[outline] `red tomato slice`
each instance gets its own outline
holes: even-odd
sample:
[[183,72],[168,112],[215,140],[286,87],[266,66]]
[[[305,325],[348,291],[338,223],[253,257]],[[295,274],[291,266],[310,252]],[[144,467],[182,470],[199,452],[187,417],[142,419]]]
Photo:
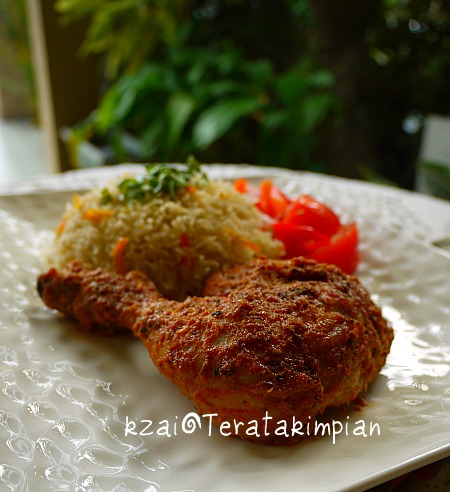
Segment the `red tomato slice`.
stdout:
[[273,236],[283,242],[285,249],[285,258],[291,258],[299,256],[306,256],[318,249],[316,248],[325,247],[330,242],[330,238],[320,232],[309,226],[298,226],[293,224],[289,224],[281,222],[272,223]]
[[234,185],[237,191],[248,194],[258,199],[256,206],[264,213],[274,219],[272,226],[273,236],[282,242],[285,247],[285,258],[303,256],[324,263],[337,265],[347,274],[354,273],[359,263],[358,246],[358,232],[356,224],[341,225],[339,218],[328,206],[307,195],[302,195],[293,200],[289,199],[269,180],[261,181],[259,190],[244,179],[234,181]]
[[270,180],[263,180],[260,184],[260,197],[257,206],[261,211],[273,218],[281,218],[285,212],[288,205],[289,205],[290,201]]
[[336,214],[327,206],[308,195],[302,195],[291,202],[288,206],[282,219],[283,222],[291,224],[310,226],[329,236],[335,235],[341,226],[340,221]]
[[359,263],[358,244],[358,230],[355,223],[341,226],[337,233],[332,236],[328,244],[321,246],[314,251],[306,256],[319,262],[337,265],[343,272],[350,274],[354,273]]

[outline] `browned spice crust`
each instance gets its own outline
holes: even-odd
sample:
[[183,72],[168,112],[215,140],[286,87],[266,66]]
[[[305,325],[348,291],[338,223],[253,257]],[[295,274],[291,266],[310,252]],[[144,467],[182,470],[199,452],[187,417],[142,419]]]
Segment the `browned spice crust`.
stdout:
[[[393,337],[393,331],[356,277],[343,274],[338,268],[299,258],[288,260],[273,260],[261,259],[216,273],[206,280],[203,297],[190,297],[182,302],[165,300],[143,273],[112,274],[99,270],[88,271],[76,262],[60,273],[53,269],[38,278],[38,291],[47,305],[79,321],[86,330],[109,335],[128,329],[143,342],[156,366],[192,400],[200,414],[218,414],[213,420],[218,426],[224,421],[258,422],[266,431],[258,436],[249,436],[244,425],[235,432],[240,437],[272,444],[294,444],[300,436],[277,436],[275,432],[279,420],[311,422],[328,407],[346,404],[355,399],[374,380],[385,363]],[[268,413],[271,421],[263,420]]]

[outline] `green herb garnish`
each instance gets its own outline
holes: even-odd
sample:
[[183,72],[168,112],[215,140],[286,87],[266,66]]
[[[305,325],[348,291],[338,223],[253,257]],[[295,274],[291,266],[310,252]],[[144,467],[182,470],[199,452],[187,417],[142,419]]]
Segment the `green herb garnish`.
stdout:
[[109,189],[107,188],[103,188],[101,191],[101,204],[107,204],[111,202],[113,198],[111,193]]
[[[122,202],[131,202],[137,200],[142,200],[152,195],[165,194],[169,195],[172,199],[176,199],[177,191],[190,185],[195,185],[201,182],[205,182],[209,179],[201,169],[200,163],[194,157],[189,157],[185,169],[161,163],[150,164],[146,166],[146,173],[142,176],[134,178],[126,178],[118,183],[118,188],[120,192],[118,200]],[[111,197],[108,191],[102,191],[102,198],[111,201]]]

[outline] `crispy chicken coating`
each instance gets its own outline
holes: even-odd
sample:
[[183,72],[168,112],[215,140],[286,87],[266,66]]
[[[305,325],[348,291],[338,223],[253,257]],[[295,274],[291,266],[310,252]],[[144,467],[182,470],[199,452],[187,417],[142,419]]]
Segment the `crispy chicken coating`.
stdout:
[[195,405],[200,414],[218,414],[213,419],[215,424],[234,421],[259,424],[265,433],[249,435],[245,424],[235,429],[235,434],[243,438],[271,444],[295,444],[301,435],[276,435],[277,422],[297,420],[306,423],[311,422],[328,407],[348,404],[376,378],[386,359],[393,337],[393,332],[363,286],[355,277],[346,275],[335,267],[300,258],[286,260],[259,259],[248,264],[232,267],[212,275],[206,282],[203,297],[189,297],[182,302],[165,299],[146,276],[138,272],[131,272],[123,275],[108,273],[98,269],[89,272],[76,262],[60,272],[53,269],[38,278],[38,290],[46,305],[77,320],[86,329],[100,334],[111,335],[128,329],[144,343],[156,367],[174,383]]

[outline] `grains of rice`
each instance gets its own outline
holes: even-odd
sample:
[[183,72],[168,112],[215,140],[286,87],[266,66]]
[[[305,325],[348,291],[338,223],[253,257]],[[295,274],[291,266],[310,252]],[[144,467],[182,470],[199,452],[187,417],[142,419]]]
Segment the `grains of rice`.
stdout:
[[[60,269],[75,259],[90,267],[100,267],[113,271],[141,270],[151,278],[162,293],[169,298],[182,299],[188,295],[200,295],[204,279],[213,272],[227,265],[246,262],[257,256],[277,257],[283,254],[282,244],[273,239],[269,231],[264,230],[264,221],[254,205],[247,197],[236,192],[230,183],[222,181],[209,181],[178,191],[176,200],[162,194],[130,202],[113,200],[108,203],[102,201],[102,189],[94,189],[80,196],[75,196],[73,202],[68,204],[64,215],[56,231],[55,238],[47,254],[49,264]],[[108,187],[111,196],[118,196],[117,184],[111,183]]]

